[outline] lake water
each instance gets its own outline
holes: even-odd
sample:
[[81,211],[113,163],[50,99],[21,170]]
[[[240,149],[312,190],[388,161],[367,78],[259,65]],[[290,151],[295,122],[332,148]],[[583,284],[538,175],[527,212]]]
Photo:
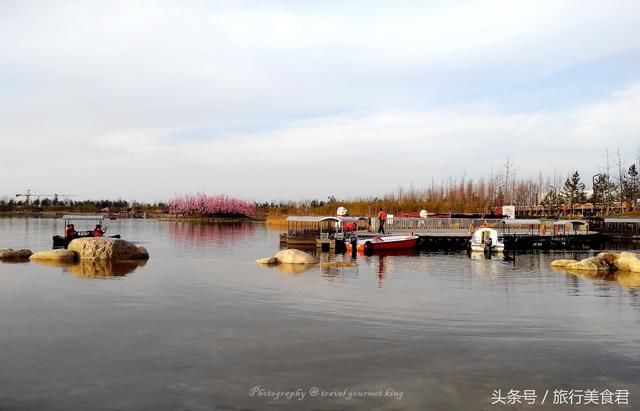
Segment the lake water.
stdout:
[[[148,248],[151,258],[145,265],[121,268],[59,267],[25,263],[0,263],[0,409],[189,409],[256,410],[281,408],[331,410],[354,409],[498,410],[503,409],[640,409],[640,287],[629,277],[616,281],[592,280],[550,270],[549,263],[568,254],[519,254],[515,265],[496,259],[473,259],[462,253],[357,257],[357,267],[315,267],[303,272],[260,266],[253,261],[278,251],[278,233],[260,224],[200,225],[149,220],[119,220],[108,223],[111,231]],[[62,222],[50,219],[0,219],[0,247],[50,249],[52,234],[62,232]],[[595,390],[599,393],[620,390],[619,401],[627,389],[629,405],[553,405],[554,390]],[[535,390],[535,405],[491,403],[511,390]]]

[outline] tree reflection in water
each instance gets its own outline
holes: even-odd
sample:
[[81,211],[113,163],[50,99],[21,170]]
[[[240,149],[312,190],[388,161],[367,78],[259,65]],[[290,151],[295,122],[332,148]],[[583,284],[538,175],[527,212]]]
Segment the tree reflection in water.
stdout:
[[210,247],[224,247],[236,243],[248,235],[255,233],[255,225],[252,223],[201,223],[179,222],[169,222],[169,234],[170,238],[177,242],[185,243],[199,248]]

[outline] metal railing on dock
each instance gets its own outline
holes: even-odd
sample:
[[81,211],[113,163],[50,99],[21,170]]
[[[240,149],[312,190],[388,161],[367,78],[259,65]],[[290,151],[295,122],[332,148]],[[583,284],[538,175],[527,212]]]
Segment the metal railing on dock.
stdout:
[[[401,217],[394,217],[388,220],[384,228],[388,231],[413,231],[417,232],[440,231],[450,231],[459,230],[467,232],[472,224],[477,228],[484,224],[489,227],[497,229],[501,228],[501,219],[484,219],[462,218],[423,218]],[[377,218],[371,218],[371,231],[377,231],[379,222]]]

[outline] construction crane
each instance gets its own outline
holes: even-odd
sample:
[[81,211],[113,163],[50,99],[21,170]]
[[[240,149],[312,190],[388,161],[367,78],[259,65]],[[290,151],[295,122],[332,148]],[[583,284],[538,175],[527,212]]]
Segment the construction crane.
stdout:
[[30,204],[31,198],[32,197],[34,197],[39,200],[42,197],[48,198],[49,197],[63,197],[68,199],[70,197],[76,197],[76,195],[70,194],[46,194],[34,193],[29,189],[27,189],[25,193],[20,193],[16,194],[16,197],[25,197],[26,203],[28,205]]

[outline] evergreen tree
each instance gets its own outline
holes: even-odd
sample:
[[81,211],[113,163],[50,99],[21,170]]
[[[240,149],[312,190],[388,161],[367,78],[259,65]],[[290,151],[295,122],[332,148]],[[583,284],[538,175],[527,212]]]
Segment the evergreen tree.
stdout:
[[606,174],[600,174],[594,182],[593,189],[593,194],[590,201],[595,204],[599,204],[610,203],[616,201],[617,197],[617,188],[616,184],[612,181],[609,175],[605,173]]
[[555,190],[546,193],[541,203],[545,210],[547,214],[552,213],[558,206],[561,201],[559,194]]
[[639,173],[635,164],[632,164],[623,178],[622,187],[622,195],[625,201],[631,204],[632,208],[634,208],[636,200],[640,197],[640,178]]
[[572,176],[567,178],[562,189],[561,193],[563,200],[571,206],[571,205],[582,202],[585,202],[586,198],[584,191],[585,187],[584,183],[580,182],[580,176],[578,171],[575,171]]

